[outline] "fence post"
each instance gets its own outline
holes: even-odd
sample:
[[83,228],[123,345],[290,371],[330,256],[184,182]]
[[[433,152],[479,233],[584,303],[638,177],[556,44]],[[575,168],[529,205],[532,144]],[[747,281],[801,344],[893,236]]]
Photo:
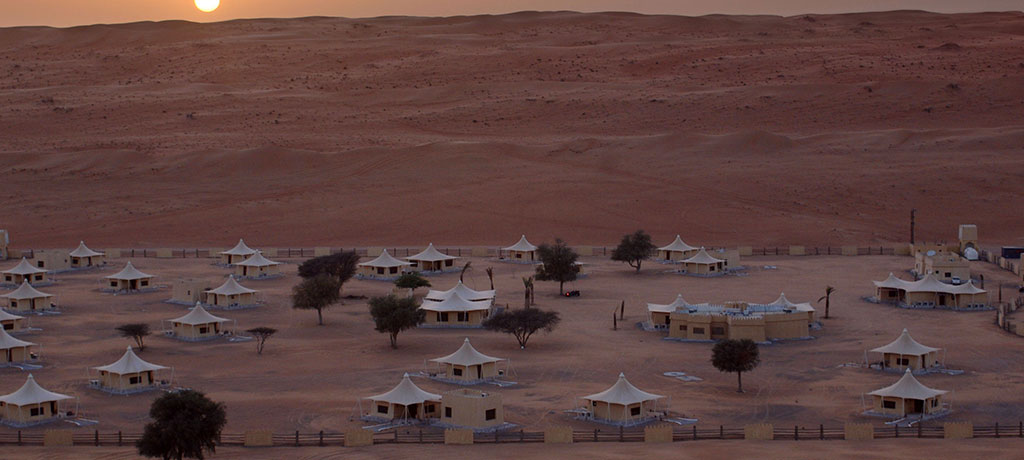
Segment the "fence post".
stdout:
[[22,433],[20,429],[18,432],[18,439],[17,443],[19,446],[22,445]]
[[122,440],[123,442],[122,436],[122,432],[120,431],[118,431],[118,446],[122,446]]
[[394,438],[394,442],[397,443],[398,441],[398,430],[396,429],[393,433]]
[[498,430],[495,430],[494,433],[494,442],[497,443],[499,442],[499,435]]
[[819,436],[820,440],[824,440],[825,439],[824,437],[823,424],[820,424],[819,427]]
[[1019,422],[1019,432],[1018,437],[1024,437],[1024,421],[1020,421],[1022,422]]
[[[724,426],[722,425],[720,425],[720,432],[719,437],[720,439],[724,439]],[[696,431],[695,433],[695,440],[696,438]]]
[[923,423],[918,422],[920,423],[918,423],[917,437],[920,438],[922,437]]
[[521,429],[520,432],[520,442],[523,442],[525,439],[525,434],[523,429]]
[[94,431],[94,444],[95,446],[99,446],[99,436],[98,429]]
[[295,446],[297,447],[300,445],[299,440],[299,432],[297,429],[295,432]]
[[[623,442],[624,438],[624,427],[622,426],[620,426],[619,435],[619,442]],[[998,429],[997,427],[997,431],[998,433]]]
[[697,431],[697,426],[695,425],[693,425],[692,436],[693,434],[693,440],[695,440],[695,442],[698,438]]
[[420,443],[424,442],[423,441],[423,433],[422,428],[419,429],[418,438]]
[[794,426],[794,440],[799,440],[799,428],[798,426]]
[[598,429],[594,429],[593,436],[594,443],[598,441]]
[[997,421],[995,424],[995,437],[998,438],[1000,437],[999,427],[999,423]]
[[895,438],[899,438],[899,426],[898,424],[894,424],[893,426],[894,428],[894,432]]
[[319,445],[322,446],[324,445],[323,439],[324,435],[324,431],[322,429],[319,433]]

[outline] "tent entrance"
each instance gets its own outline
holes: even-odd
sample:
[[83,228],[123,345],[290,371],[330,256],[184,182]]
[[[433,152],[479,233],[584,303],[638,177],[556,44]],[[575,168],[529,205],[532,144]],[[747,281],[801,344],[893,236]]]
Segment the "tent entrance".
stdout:
[[418,406],[419,405],[410,405],[408,406],[407,407],[407,413],[409,418],[417,418]]

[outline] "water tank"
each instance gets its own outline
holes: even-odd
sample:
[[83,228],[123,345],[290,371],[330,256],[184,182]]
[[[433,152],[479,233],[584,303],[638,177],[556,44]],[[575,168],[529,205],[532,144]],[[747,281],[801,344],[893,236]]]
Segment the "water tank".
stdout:
[[971,247],[967,247],[964,251],[963,256],[968,260],[974,261],[978,260],[979,256],[978,252],[975,248]]

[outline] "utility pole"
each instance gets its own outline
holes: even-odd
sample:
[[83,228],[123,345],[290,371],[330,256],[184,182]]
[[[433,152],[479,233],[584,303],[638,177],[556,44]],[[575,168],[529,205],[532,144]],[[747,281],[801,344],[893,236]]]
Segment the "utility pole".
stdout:
[[915,245],[915,220],[916,208],[912,208],[910,215],[910,243]]

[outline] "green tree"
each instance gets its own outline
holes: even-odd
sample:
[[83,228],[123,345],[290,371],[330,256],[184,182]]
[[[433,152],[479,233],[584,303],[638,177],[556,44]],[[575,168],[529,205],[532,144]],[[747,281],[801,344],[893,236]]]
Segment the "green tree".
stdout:
[[151,334],[149,325],[144,323],[130,323],[121,325],[115,328],[115,330],[119,331],[123,337],[134,339],[138,346],[139,351],[141,352],[145,349],[144,342],[144,338]]
[[612,252],[611,259],[615,261],[625,262],[630,266],[635,268],[636,272],[640,271],[642,262],[651,257],[657,247],[651,241],[651,237],[643,230],[638,230],[632,234],[624,235],[618,246]]
[[167,393],[154,400],[148,412],[153,421],[145,425],[142,437],[135,443],[139,454],[146,457],[161,458],[165,460],[191,458],[204,460],[206,452],[215,453],[216,443],[226,422],[226,413],[224,405],[208,399],[203,393],[192,390],[184,390],[172,393]]
[[246,331],[254,336],[256,341],[258,355],[261,355],[266,341],[269,338],[277,332],[277,330],[273,328],[260,326],[255,328],[249,329]]
[[714,367],[723,372],[733,372],[737,373],[738,381],[738,392],[743,393],[741,373],[751,371],[757,367],[760,363],[759,350],[757,343],[749,339],[743,339],[739,340],[727,339],[716,343],[712,351],[712,357],[711,361]]
[[395,286],[399,288],[410,289],[414,290],[420,287],[431,287],[431,283],[424,277],[417,273],[405,273],[398,277],[394,282]]
[[294,309],[309,309],[316,310],[318,315],[318,324],[323,326],[322,310],[335,303],[340,300],[340,284],[337,279],[332,276],[325,273],[322,273],[313,277],[304,279],[297,285],[293,288],[292,297],[292,305]]
[[538,247],[537,253],[542,264],[536,267],[535,279],[542,281],[558,281],[560,294],[564,293],[564,283],[575,280],[578,273],[578,269],[575,264],[579,256],[561,239],[556,239],[554,245],[543,244]]
[[505,310],[486,319],[483,323],[484,329],[510,334],[514,336],[521,347],[524,348],[532,335],[539,331],[551,332],[560,321],[559,313],[552,311],[544,311],[537,308],[525,308],[517,310]]
[[316,257],[308,260],[299,265],[298,270],[299,276],[305,279],[313,278],[320,274],[326,274],[332,276],[338,281],[338,285],[337,289],[340,291],[345,283],[355,275],[360,258],[355,251],[344,251],[339,253]]
[[369,300],[370,313],[374,321],[376,331],[389,334],[391,348],[397,348],[397,336],[402,331],[413,328],[424,322],[425,318],[425,311],[419,309],[415,298],[409,297],[399,297],[392,295],[380,297],[374,297]]
[[825,295],[818,299],[818,303],[825,299],[825,314],[824,319],[829,319],[830,299],[831,294],[835,292],[835,288],[831,286],[827,286],[825,290]]

